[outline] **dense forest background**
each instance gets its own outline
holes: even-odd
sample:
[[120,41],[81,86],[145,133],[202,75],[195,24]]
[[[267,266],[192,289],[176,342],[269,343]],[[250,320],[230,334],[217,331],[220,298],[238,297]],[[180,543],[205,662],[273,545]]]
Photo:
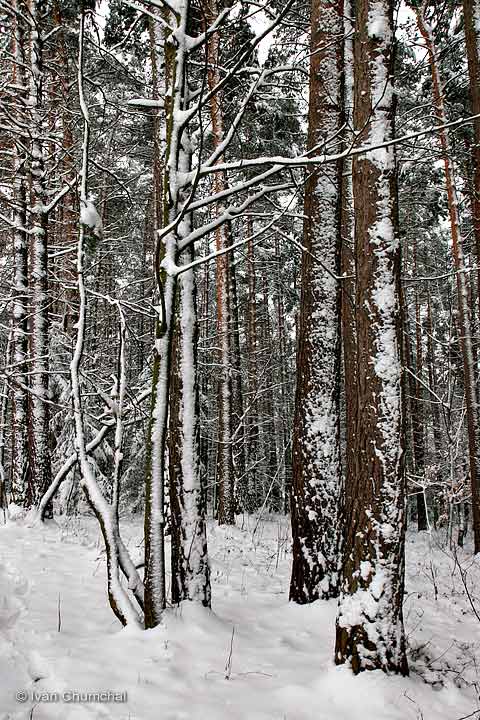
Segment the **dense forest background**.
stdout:
[[[5,520],[40,519],[94,512],[104,536],[110,605],[121,623],[159,624],[166,603],[188,599],[211,605],[205,518],[232,525],[249,515],[292,514],[293,542],[292,600],[302,604],[340,595],[335,660],[351,663],[354,672],[374,668],[407,674],[402,621],[404,528],[443,532],[447,546],[462,546],[471,535],[480,552],[479,442],[480,194],[480,8],[475,0],[393,3],[386,0],[241,2],[169,0],[128,1],[0,0],[0,381],[0,498]],[[135,566],[121,538],[121,518],[132,513],[145,518],[145,559]],[[165,586],[165,534],[171,538],[171,588]],[[374,599],[374,617],[360,591]]]

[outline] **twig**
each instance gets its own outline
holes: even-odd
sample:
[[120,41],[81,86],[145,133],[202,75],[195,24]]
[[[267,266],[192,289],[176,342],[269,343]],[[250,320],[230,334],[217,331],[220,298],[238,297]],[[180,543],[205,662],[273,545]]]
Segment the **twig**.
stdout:
[[232,626],[232,633],[230,643],[229,653],[227,659],[225,667],[225,679],[230,679],[231,675],[232,663],[233,645],[235,626]]

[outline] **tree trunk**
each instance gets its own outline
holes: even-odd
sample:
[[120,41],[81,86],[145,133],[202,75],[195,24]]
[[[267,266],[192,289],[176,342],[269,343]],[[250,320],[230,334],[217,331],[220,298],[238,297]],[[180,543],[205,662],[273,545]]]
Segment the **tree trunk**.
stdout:
[[[357,365],[355,301],[356,282],[354,206],[352,168],[352,159],[347,157],[344,162],[343,173],[341,229],[341,319],[343,358],[343,374],[345,401],[345,495],[349,495],[354,489],[355,432],[357,421]],[[344,90],[345,115],[348,131],[345,142],[352,142],[353,118],[353,25],[351,4],[347,0],[344,4],[344,75],[345,79]]]
[[[395,156],[392,147],[372,151],[353,160],[353,185],[355,212],[356,305],[358,405],[351,492],[347,493],[345,510],[346,526],[342,586],[337,618],[335,660],[337,664],[349,663],[354,673],[369,669],[406,674],[408,670],[406,658],[402,611],[403,592],[405,491],[404,487],[401,336],[400,315],[400,244],[395,234],[396,210]],[[363,129],[358,142],[376,144],[391,140],[394,135],[394,112],[392,78],[393,4],[388,0],[358,0],[355,4],[356,34],[354,45],[355,65],[354,69],[355,127]]]
[[[305,194],[304,252],[302,258],[302,282],[297,359],[297,382],[293,439],[291,515],[292,520],[293,558],[290,599],[302,603],[337,596],[339,588],[339,549],[340,539],[339,516],[340,500],[343,492],[339,449],[340,411],[339,407],[340,363],[340,251],[342,164],[321,166],[308,177]],[[334,144],[343,119],[341,81],[344,50],[339,39],[343,37],[343,2],[313,1],[311,23],[310,92],[308,146],[311,150],[330,138]]]
[[[480,115],[480,5],[479,0],[463,0],[464,24],[469,80],[469,94],[471,105],[471,111],[473,115]],[[472,208],[474,237],[477,261],[477,299],[479,311],[478,316],[480,322],[480,117],[473,121],[474,137],[474,144],[472,156],[473,164],[473,197]]]
[[31,143],[29,169],[30,201],[30,222],[33,239],[31,272],[33,325],[31,348],[32,352],[31,369],[32,373],[31,422],[30,438],[32,447],[33,471],[33,482],[35,489],[35,500],[45,493],[51,482],[51,459],[49,435],[49,309],[50,301],[48,287],[48,220],[45,208],[47,201],[45,185],[45,166],[43,141],[44,129],[43,44],[45,4],[42,0],[33,0],[30,4],[30,15],[33,26],[31,33],[30,62],[30,93]]
[[[218,382],[218,443],[216,479],[218,486],[218,524],[235,524],[235,492],[234,483],[232,425],[233,418],[232,375],[232,360],[230,326],[231,303],[229,273],[229,256],[225,253],[216,257],[217,339],[218,337],[220,374]],[[206,75],[210,92],[220,82],[219,63],[219,33],[213,33],[207,42],[208,70]],[[214,93],[210,100],[210,113],[214,150],[218,147],[224,139],[222,107],[220,93]],[[227,224],[223,224],[215,230],[215,244],[217,253],[223,251],[229,244]],[[226,176],[222,171],[213,174],[212,192],[217,195],[227,188]],[[211,25],[218,15],[217,0],[209,0],[205,15],[207,26]],[[221,203],[215,203],[215,211],[217,216],[222,214],[224,209]],[[221,155],[216,162],[221,163],[225,160]]]
[[[172,338],[175,320],[175,296],[178,283],[176,265],[181,252],[181,243],[191,230],[191,217],[187,212],[180,223],[172,224],[183,211],[185,196],[184,190],[191,164],[190,142],[186,128],[179,118],[188,106],[187,65],[187,34],[190,17],[188,0],[181,0],[176,4],[177,14],[169,13],[169,20],[176,28],[175,39],[171,35],[165,39],[165,58],[166,86],[172,91],[165,95],[167,130],[163,183],[163,226],[170,229],[157,238],[156,259],[156,275],[159,292],[163,300],[158,321],[152,395],[152,408],[146,482],[145,531],[145,624],[147,628],[159,624],[165,606],[164,517],[164,488],[166,437],[172,368]],[[180,598],[200,601],[207,606],[210,601],[209,568],[206,546],[204,492],[202,485],[198,458],[199,450],[196,346],[197,342],[195,297],[193,280],[190,269],[180,281],[181,362],[180,367],[181,395],[180,401],[181,447],[178,505],[180,534],[177,538],[181,545],[176,549],[177,575],[174,581]],[[189,251],[184,254],[190,258]]]
[[246,337],[248,381],[248,388],[246,416],[246,478],[243,484],[244,490],[244,506],[247,512],[253,512],[258,505],[257,478],[257,469],[256,465],[258,453],[259,438],[258,421],[258,339],[257,316],[257,283],[252,219],[248,216],[245,225],[245,231],[247,235],[247,271],[248,287],[247,310]]
[[[235,503],[238,507],[242,507],[240,487],[245,486],[246,472],[244,407],[240,337],[240,327],[235,257],[234,250],[229,255],[229,266],[228,270],[231,304],[231,357],[233,430],[232,434],[233,448],[233,469],[236,482],[235,495]],[[232,245],[232,236],[231,225],[227,223],[228,245]]]
[[[13,236],[14,254],[13,346],[13,358],[15,369],[15,377],[12,400],[12,436],[11,499],[13,503],[27,508],[33,504],[34,496],[31,475],[32,470],[28,442],[28,381],[27,368],[28,344],[28,238],[26,230],[27,216],[27,183],[26,170],[27,156],[25,150],[28,141],[26,137],[21,137],[13,143],[13,194],[14,198],[13,211],[13,220],[15,228]],[[25,50],[27,46],[25,27],[21,13],[21,3],[17,0],[13,42],[14,65],[13,70],[13,83],[26,90],[27,85],[26,73],[27,61]],[[27,99],[25,90],[20,91],[18,113],[20,121],[26,122],[24,108]]]
[[[199,441],[199,407],[197,357],[198,326],[197,322],[195,277],[192,269],[180,275],[180,320],[181,342],[180,376],[181,382],[181,473],[182,483],[180,497],[179,496],[182,522],[178,561],[179,577],[176,582],[180,589],[180,599],[199,602],[209,608],[211,601],[210,576],[206,532],[206,490],[200,470]],[[187,259],[193,260],[193,250],[185,254]]]

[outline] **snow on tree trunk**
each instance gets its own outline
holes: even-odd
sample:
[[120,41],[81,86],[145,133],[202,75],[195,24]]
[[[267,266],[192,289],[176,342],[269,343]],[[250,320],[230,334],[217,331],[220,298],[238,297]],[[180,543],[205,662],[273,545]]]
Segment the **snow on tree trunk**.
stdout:
[[[469,454],[469,466],[472,497],[472,513],[474,540],[474,553],[480,553],[480,468],[479,445],[480,441],[478,407],[477,375],[474,360],[472,342],[472,325],[464,251],[453,155],[447,129],[442,129],[439,134],[443,157],[452,244],[453,262],[456,274],[458,313],[458,330],[463,362],[463,369]],[[419,30],[427,48],[433,83],[433,96],[436,116],[439,124],[444,125],[447,121],[444,102],[444,93],[439,70],[439,65],[433,32],[425,16],[426,4],[424,3],[416,11]]]
[[31,143],[29,168],[30,204],[29,225],[31,229],[33,241],[31,270],[33,330],[31,344],[32,358],[31,362],[32,380],[31,413],[31,427],[30,436],[32,448],[33,472],[33,481],[36,497],[42,495],[51,484],[51,457],[49,443],[49,314],[48,271],[48,245],[45,179],[45,166],[43,140],[45,133],[44,123],[43,50],[44,15],[46,11],[44,0],[32,0],[30,7],[31,27],[30,68],[30,88],[29,105],[31,129]]
[[[305,197],[304,252],[302,259],[302,288],[297,359],[297,384],[293,441],[291,511],[292,515],[293,559],[290,599],[300,603],[308,603],[320,598],[328,598],[338,595],[338,557],[340,534],[338,515],[342,484],[339,450],[339,435],[340,287],[337,278],[340,273],[340,225],[342,170],[341,164],[331,164],[314,171],[307,180]],[[342,43],[338,39],[343,37],[342,7],[339,2],[320,1],[312,4],[309,126],[308,147],[312,149],[330,139],[333,146],[342,121],[342,93],[341,89]]]
[[152,381],[152,402],[146,465],[145,511],[145,628],[154,627],[160,623],[166,601],[165,574],[165,555],[164,538],[165,520],[164,505],[165,457],[167,436],[168,410],[170,387],[172,327],[174,320],[174,312],[176,281],[175,277],[166,277],[163,288],[165,317],[158,321],[156,332],[157,336]]
[[[27,204],[26,151],[27,138],[22,136],[13,141],[13,169],[14,173],[13,192],[14,202],[13,206],[14,284],[13,317],[13,359],[15,370],[15,381],[13,385],[12,410],[13,427],[12,440],[11,501],[19,506],[27,507],[33,503],[33,495],[31,483],[31,468],[28,445],[28,379],[26,362],[28,353],[28,245],[26,229],[27,215],[26,208]],[[14,64],[13,69],[13,83],[18,85],[20,105],[15,109],[21,119],[26,122],[23,104],[27,98],[26,61],[25,50],[27,46],[25,27],[21,14],[17,13],[15,17],[13,45]],[[15,10],[20,10],[21,5],[18,1],[14,6]]]
[[[188,103],[187,71],[189,4],[188,0],[182,0],[175,5],[176,13],[169,13],[169,21],[174,28],[174,36],[168,35],[165,39],[165,65],[167,92],[165,98],[167,130],[167,141],[163,182],[164,199],[163,218],[165,226],[171,228],[163,235],[163,258],[160,263],[160,246],[157,253],[157,279],[163,288],[164,301],[158,325],[157,354],[153,380],[153,399],[150,438],[150,460],[147,468],[145,522],[145,626],[152,627],[159,623],[165,606],[164,520],[164,488],[166,443],[172,362],[172,338],[175,323],[176,265],[180,242],[188,233],[191,226],[188,214],[179,221],[185,201],[185,178],[190,167],[191,144],[182,120]],[[181,516],[177,522],[181,547],[175,549],[178,575],[175,580],[181,598],[200,600],[205,606],[210,603],[209,569],[206,549],[205,514],[199,469],[198,452],[196,352],[196,312],[193,303],[193,285],[185,291],[186,279],[181,281],[181,347],[182,359],[180,364],[182,441],[180,452],[181,475],[178,508]]]
[[244,508],[249,512],[253,512],[259,505],[258,473],[256,465],[259,452],[259,414],[258,391],[258,344],[257,299],[257,282],[253,222],[251,218],[247,216],[245,227],[247,238],[247,265],[248,287],[246,334],[248,381],[248,388],[246,418],[246,452],[247,458],[246,477],[242,485],[244,489]]
[[209,608],[211,602],[210,573],[207,549],[206,526],[206,493],[202,483],[199,459],[199,408],[197,358],[197,343],[198,333],[194,271],[190,270],[180,275],[180,330],[181,334],[180,353],[181,402],[180,413],[181,441],[181,490],[179,500],[181,522],[178,555],[178,575],[176,584],[179,589],[180,598],[200,602]]
[[[4,514],[8,506],[6,474],[5,469],[5,444],[7,425],[8,397],[9,397],[8,388],[8,381],[6,377],[3,382],[0,398],[0,508],[4,510]],[[13,335],[13,325],[11,322],[9,332],[7,345],[5,353],[7,364],[11,362],[11,355]]]
[[[165,465],[166,440],[168,416],[168,401],[170,388],[171,352],[171,344],[175,282],[174,278],[166,278],[166,273],[160,270],[161,248],[157,238],[155,250],[155,271],[158,288],[160,307],[155,329],[156,341],[154,353],[152,383],[152,396],[146,459],[144,532],[145,536],[145,624],[147,628],[156,626],[160,622],[162,613],[165,607],[165,557],[164,542],[165,520],[164,503],[166,470]],[[158,116],[154,117],[154,214],[157,231],[163,220],[168,224],[168,210],[164,197],[165,189],[163,185],[166,169],[161,163],[160,136],[161,127]],[[150,18],[150,35],[154,98],[158,99],[161,93],[158,69],[161,63],[158,54],[163,42],[158,23]]]
[[[400,294],[400,245],[395,233],[396,199],[394,150],[390,147],[371,151],[353,160],[353,186],[355,202],[355,234],[357,277],[356,298],[358,417],[355,432],[354,466],[350,489],[345,498],[345,533],[342,580],[337,619],[335,659],[337,664],[349,663],[354,673],[371,669],[404,674],[408,672],[402,614],[403,591],[405,494],[403,460],[403,431]],[[355,127],[360,131],[360,142],[373,145],[392,139],[394,134],[394,120],[392,79],[393,5],[389,0],[359,0],[355,4],[356,15],[355,60]]]

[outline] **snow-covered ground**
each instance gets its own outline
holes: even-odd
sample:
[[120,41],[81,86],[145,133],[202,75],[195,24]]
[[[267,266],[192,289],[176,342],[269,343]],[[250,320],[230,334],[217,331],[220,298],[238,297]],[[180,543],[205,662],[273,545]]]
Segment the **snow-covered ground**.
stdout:
[[[302,607],[287,603],[291,555],[287,520],[283,517],[260,522],[254,534],[255,519],[245,519],[243,529],[209,527],[209,539],[212,564],[213,612],[187,604],[167,611],[164,624],[151,632],[120,628],[107,604],[105,588],[105,563],[100,536],[93,519],[77,519],[69,529],[55,524],[33,529],[16,524],[0,527],[0,718],[7,719],[61,720],[101,719],[144,720],[456,720],[480,717],[480,617],[476,617],[464,586],[464,580],[480,615],[480,562],[460,550],[457,559],[441,545],[439,537],[408,535],[405,616],[412,673],[409,678],[386,677],[380,672],[369,672],[355,678],[347,668],[332,663],[336,603],[318,603]],[[73,692],[127,692],[126,702],[73,703]],[[140,520],[124,522],[123,529],[134,556],[142,557]],[[40,693],[59,693],[57,702],[40,701]],[[27,702],[16,701],[16,692],[27,692]]]

